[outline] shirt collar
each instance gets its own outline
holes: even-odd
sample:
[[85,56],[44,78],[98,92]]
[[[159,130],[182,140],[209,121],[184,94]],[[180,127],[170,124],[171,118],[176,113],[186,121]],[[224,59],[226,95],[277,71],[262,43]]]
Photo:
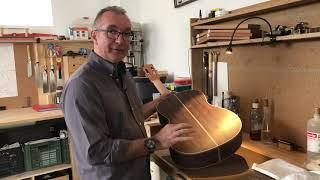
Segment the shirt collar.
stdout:
[[93,51],[92,51],[89,56],[88,59],[90,65],[98,71],[104,74],[108,74],[110,76],[117,78],[119,77],[119,74],[125,73],[125,69],[122,68],[125,68],[124,62],[122,61],[118,63],[112,63],[106,59],[103,58],[97,54]]

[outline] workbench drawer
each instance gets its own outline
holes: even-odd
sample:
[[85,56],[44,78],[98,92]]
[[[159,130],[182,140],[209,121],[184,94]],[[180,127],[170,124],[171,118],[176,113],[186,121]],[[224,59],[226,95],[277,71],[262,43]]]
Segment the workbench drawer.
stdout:
[[83,64],[87,61],[87,56],[64,56],[63,59],[63,65],[64,79],[65,81],[68,80],[71,75]]
[[68,60],[69,64],[76,64],[80,65],[86,62],[87,58],[87,56],[76,56],[74,57],[68,57]]

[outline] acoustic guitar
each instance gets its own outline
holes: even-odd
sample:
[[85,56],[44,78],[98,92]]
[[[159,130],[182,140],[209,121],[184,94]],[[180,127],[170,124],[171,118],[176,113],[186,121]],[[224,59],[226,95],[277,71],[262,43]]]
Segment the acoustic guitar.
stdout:
[[210,105],[207,101],[205,96],[202,92],[194,90],[189,90],[171,94],[162,83],[159,75],[151,63],[144,65],[145,74],[150,79],[161,94],[170,94],[164,99],[159,102],[156,108],[159,115],[160,122],[163,126],[168,123],[187,123],[193,126],[194,132],[192,135],[193,139],[191,141],[179,142],[170,148],[171,159],[181,168],[202,168],[219,163],[226,159],[236,152],[242,142],[241,129],[242,131],[242,124],[240,118],[234,113],[226,109]]

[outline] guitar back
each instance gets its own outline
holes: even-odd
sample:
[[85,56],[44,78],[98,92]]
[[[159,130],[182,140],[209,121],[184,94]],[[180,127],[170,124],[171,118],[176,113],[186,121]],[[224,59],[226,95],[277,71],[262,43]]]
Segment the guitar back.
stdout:
[[[213,164],[218,163],[232,155],[240,147],[242,139],[241,134],[242,124],[240,118],[232,112],[226,109],[213,106],[207,103],[206,97],[202,92],[194,90],[190,90],[168,95],[164,100],[160,101],[156,108],[161,118],[162,125],[169,123],[175,124],[180,123],[187,123],[193,126],[194,132],[192,135],[193,139],[190,141],[180,142],[176,144],[170,149],[171,157],[176,164],[183,168],[199,168],[208,166]],[[167,93],[169,92],[157,87],[161,86],[156,82],[155,84],[160,93]],[[145,73],[149,75],[155,73],[151,68]],[[155,78],[150,78],[151,82],[155,82]]]
[[173,148],[178,151],[186,153],[196,153],[210,150],[218,147],[224,144],[238,135],[241,131],[242,126],[240,118],[237,115],[230,111],[222,108],[215,107],[207,103],[205,96],[199,91],[191,90],[178,93],[171,95],[167,98],[159,103],[157,107],[157,110],[165,120],[169,123],[177,124],[178,123],[186,123],[191,124],[195,131],[192,135],[193,140],[179,143],[174,146]]

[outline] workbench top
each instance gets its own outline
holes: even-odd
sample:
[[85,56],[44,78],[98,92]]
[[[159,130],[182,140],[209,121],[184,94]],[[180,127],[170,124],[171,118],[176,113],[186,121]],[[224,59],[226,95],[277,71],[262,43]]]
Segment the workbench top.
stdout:
[[[196,170],[191,170],[179,169],[172,160],[168,150],[160,151],[155,152],[151,157],[154,162],[169,175],[172,175],[177,178],[181,175],[180,179],[203,179],[201,180],[210,179],[263,179],[270,179],[270,178],[252,170],[250,170],[253,163],[262,163],[270,159],[279,158],[297,166],[304,167],[305,162],[306,158],[306,153],[302,152],[294,151],[290,151],[283,149],[279,149],[275,143],[265,144],[260,141],[254,141],[250,139],[248,133],[243,133],[242,136],[243,138],[241,146],[234,156],[233,156],[218,166],[212,166],[207,168]],[[152,129],[160,126],[159,119],[155,118],[151,118],[151,120],[145,123],[146,129],[149,130],[149,135],[153,135]],[[246,171],[245,166],[247,169]]]
[[155,152],[151,157],[154,162],[169,175],[171,175],[179,179],[193,179],[191,180],[199,179],[203,180],[212,179],[255,179],[267,180],[272,179],[262,174],[252,170],[251,169],[253,163],[257,163],[259,164],[271,159],[275,158],[279,158],[298,166],[303,167],[305,162],[306,154],[302,152],[293,151],[289,151],[282,149],[277,148],[276,144],[264,144],[259,141],[252,141],[247,133],[243,133],[243,141],[241,146],[235,154],[231,157],[220,164],[206,168],[195,170],[185,169],[181,169],[175,165],[171,158],[168,150],[164,150]]
[[205,168],[199,169],[182,169],[177,167],[171,158],[168,150],[158,151],[153,154],[151,158],[157,165],[169,175],[173,176],[175,179],[202,180],[217,179],[232,180],[237,179],[246,180],[251,179],[268,180],[273,179],[255,171],[251,170],[252,164],[255,163],[262,163],[270,159],[270,158],[257,153],[242,147],[240,147],[236,153],[224,161],[222,163]]
[[53,110],[49,111],[39,112],[36,111],[31,108],[19,108],[15,109],[12,109],[0,111],[0,128],[5,128],[10,127],[27,125],[38,121],[50,120],[52,119],[63,118],[63,114],[61,110]]

